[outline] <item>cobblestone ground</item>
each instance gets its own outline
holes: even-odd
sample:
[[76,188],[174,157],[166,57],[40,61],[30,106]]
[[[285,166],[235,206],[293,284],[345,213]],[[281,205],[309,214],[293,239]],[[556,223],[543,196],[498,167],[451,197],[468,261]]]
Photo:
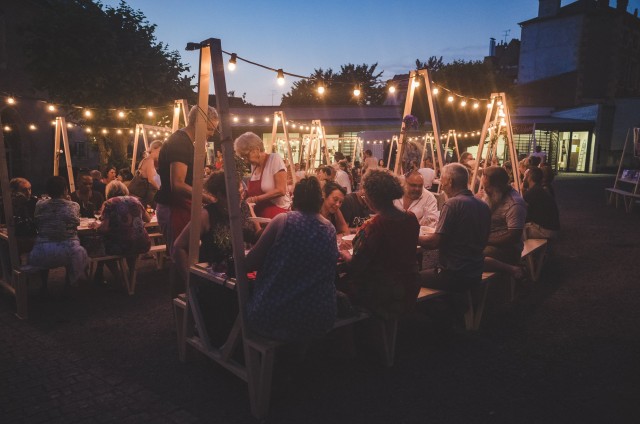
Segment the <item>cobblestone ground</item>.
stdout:
[[[573,422],[640,422],[640,368],[637,361],[640,356],[640,284],[640,207],[632,214],[604,205],[604,187],[612,185],[612,176],[560,176],[556,183],[564,235],[555,245],[539,283],[523,283],[514,302],[505,302],[505,288],[497,284],[491,289],[482,327],[477,333],[458,331],[443,336],[428,320],[408,320],[400,325],[395,366],[386,369],[365,342],[359,343],[357,358],[339,359],[327,355],[323,343],[313,347],[292,378],[276,380],[269,423],[331,423],[516,422],[520,423]],[[41,295],[36,280],[30,286],[30,320],[16,320],[14,300],[7,294],[0,294],[0,423],[146,423],[251,423],[246,384],[198,354],[185,364],[178,362],[167,270],[156,271],[152,260],[145,261],[135,296],[128,296],[114,281],[105,286],[88,285],[64,291],[63,275],[52,274],[48,296]]]

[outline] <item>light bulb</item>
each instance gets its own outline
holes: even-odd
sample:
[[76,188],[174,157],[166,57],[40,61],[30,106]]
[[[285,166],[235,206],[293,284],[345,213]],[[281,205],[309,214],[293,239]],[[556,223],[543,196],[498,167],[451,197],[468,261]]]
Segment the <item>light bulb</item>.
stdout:
[[[11,97],[8,97],[6,101],[8,105],[14,105],[16,102],[15,98]],[[6,126],[5,128],[7,128]]]
[[395,93],[396,89],[395,86],[392,85],[388,87],[390,88],[388,89],[389,93]]
[[147,113],[147,114],[149,117],[153,117],[154,116],[154,112],[151,110],[150,109]]
[[475,103],[474,103],[473,107],[474,109],[478,109],[479,108],[479,104],[477,102]]
[[415,88],[419,87],[420,84],[418,80],[414,80],[412,86]]
[[239,120],[240,119],[236,116],[237,117],[233,117],[233,121],[237,123]]
[[250,119],[249,117],[249,122],[252,123],[254,123],[254,119],[252,116]]
[[106,134],[104,135],[108,134],[108,131],[105,129],[103,129],[102,132],[102,134]]
[[233,71],[236,69],[237,55],[238,54],[232,53],[228,63],[228,69],[229,71]]
[[353,95],[357,97],[360,96],[361,92],[360,88],[356,87],[353,91]]
[[436,95],[439,93],[439,89],[437,88],[433,88],[432,92],[435,96]]
[[36,126],[34,124],[30,124],[29,127],[29,129],[33,131],[36,130]]
[[123,111],[118,111],[118,117],[120,118],[124,118],[125,116],[125,112]]
[[87,109],[84,111],[84,115],[86,118],[90,118],[92,115],[92,114],[91,110]]
[[284,85],[285,82],[284,73],[282,69],[278,69],[277,72],[277,81],[279,85]]
[[88,127],[84,130],[88,133],[92,133],[92,129],[89,127]]
[[265,117],[264,121],[265,119],[265,123],[266,121],[267,123],[271,120],[270,119],[269,117]]
[[452,96],[448,96],[447,100],[450,104],[451,103],[454,101],[454,97]]
[[115,132],[119,135],[123,134],[122,133],[122,130],[120,129],[119,129]]
[[48,105],[47,109],[49,110],[47,111],[53,112],[57,111],[56,110],[55,106],[53,105]]
[[320,94],[324,94],[325,90],[325,89],[324,85],[319,84],[317,88],[317,92]]
[[467,101],[466,100],[462,100],[461,103],[461,107],[465,107],[467,105]]
[[11,127],[7,125],[6,124],[3,128],[3,131],[8,132],[12,131],[11,130]]

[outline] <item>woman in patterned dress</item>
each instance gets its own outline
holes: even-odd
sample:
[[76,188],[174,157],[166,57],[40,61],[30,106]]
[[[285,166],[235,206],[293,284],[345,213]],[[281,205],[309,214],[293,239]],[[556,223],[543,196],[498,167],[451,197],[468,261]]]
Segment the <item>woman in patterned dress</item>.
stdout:
[[247,255],[247,266],[249,270],[257,270],[257,276],[247,306],[247,316],[249,327],[255,332],[273,339],[292,342],[303,342],[322,335],[332,328],[336,315],[336,294],[334,281],[338,256],[335,227],[319,213],[323,200],[319,182],[316,177],[304,177],[294,188],[293,211],[278,215],[271,221],[255,246]]

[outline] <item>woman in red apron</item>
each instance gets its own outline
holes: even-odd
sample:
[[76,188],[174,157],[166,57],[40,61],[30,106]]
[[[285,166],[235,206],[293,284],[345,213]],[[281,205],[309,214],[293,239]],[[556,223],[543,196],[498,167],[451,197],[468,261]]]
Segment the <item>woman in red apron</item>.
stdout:
[[247,191],[247,203],[255,203],[254,210],[256,216],[268,218],[272,218],[281,213],[289,211],[291,202],[287,190],[286,166],[278,153],[267,154],[264,150],[263,142],[256,134],[248,132],[237,138],[234,143],[234,149],[237,155],[241,157],[251,165],[252,172]]

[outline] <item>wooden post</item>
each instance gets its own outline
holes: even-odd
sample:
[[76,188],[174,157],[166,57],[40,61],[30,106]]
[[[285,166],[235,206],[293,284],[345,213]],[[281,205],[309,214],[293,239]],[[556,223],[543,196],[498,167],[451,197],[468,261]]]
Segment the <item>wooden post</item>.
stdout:
[[387,159],[387,164],[386,168],[390,170],[391,168],[391,159],[393,151],[394,145],[395,144],[397,150],[396,155],[396,160],[397,162],[398,152],[399,150],[398,137],[394,135],[391,140],[389,152],[389,155]]
[[[412,71],[410,75],[403,113],[402,117],[403,121],[401,125],[401,131],[397,143],[396,161],[394,167],[394,173],[399,176],[402,172],[402,159],[404,152],[404,145],[406,138],[406,131],[408,130],[404,122],[404,117],[411,113],[415,89],[414,83],[418,77],[418,72]],[[392,155],[393,147],[393,143],[389,152],[388,169],[390,166],[390,159]]]
[[133,147],[133,153],[132,160],[131,171],[135,176],[136,168],[137,156],[139,144],[140,135],[142,135],[145,150],[149,150],[149,141],[147,137],[147,131],[152,130],[157,131],[161,131],[167,133],[171,131],[169,127],[162,127],[154,126],[143,124],[136,124]]
[[181,110],[185,126],[188,124],[188,104],[186,99],[180,99],[174,101],[174,112],[172,124],[172,132],[178,131],[179,127],[180,120]]
[[71,155],[65,117],[56,117],[55,125],[54,148],[54,164],[53,175],[58,177],[59,173],[60,140],[62,138],[67,172],[70,192],[71,193],[75,192],[75,187]]
[[459,147],[457,139],[457,134],[454,133],[454,139],[455,149],[458,163],[460,160],[460,154]]
[[272,129],[272,149],[273,153],[277,153],[277,145],[276,141],[277,131],[277,124],[278,120],[282,122],[284,135],[286,146],[286,151],[287,157],[289,164],[289,170],[291,174],[293,184],[295,185],[296,179],[295,172],[295,168],[293,162],[293,158],[291,150],[291,146],[286,123],[286,117],[283,111],[277,111],[274,113],[274,117]]

